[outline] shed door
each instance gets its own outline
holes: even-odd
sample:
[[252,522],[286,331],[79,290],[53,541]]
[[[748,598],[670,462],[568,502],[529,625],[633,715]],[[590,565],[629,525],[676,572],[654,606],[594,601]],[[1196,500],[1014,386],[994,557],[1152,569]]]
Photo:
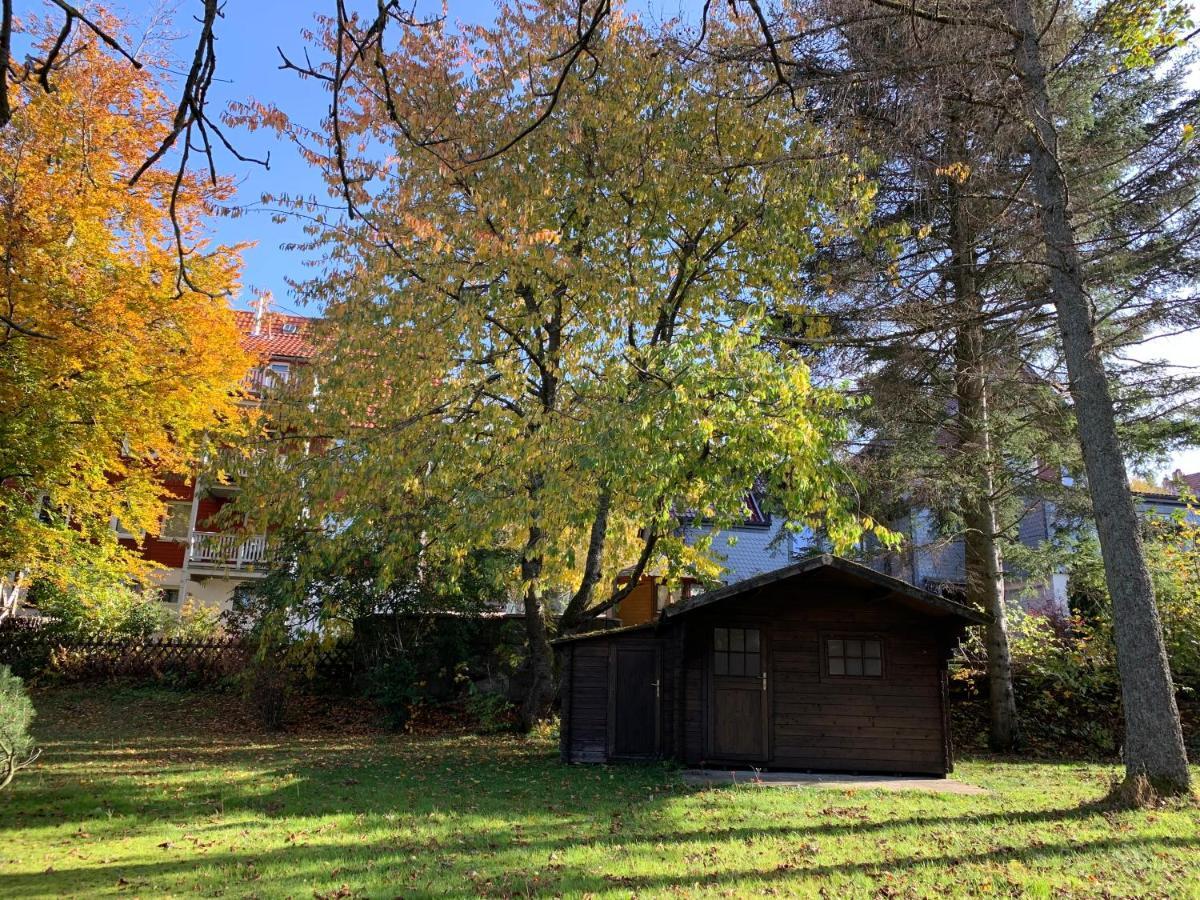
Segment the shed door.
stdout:
[[660,648],[654,645],[623,645],[618,641],[613,647],[610,663],[610,693],[609,742],[610,756],[626,758],[654,758],[660,752],[660,731],[661,659]]
[[768,758],[768,702],[765,647],[762,630],[757,627],[734,627],[718,626],[713,629],[710,657],[710,755],[715,759],[732,759],[765,762]]

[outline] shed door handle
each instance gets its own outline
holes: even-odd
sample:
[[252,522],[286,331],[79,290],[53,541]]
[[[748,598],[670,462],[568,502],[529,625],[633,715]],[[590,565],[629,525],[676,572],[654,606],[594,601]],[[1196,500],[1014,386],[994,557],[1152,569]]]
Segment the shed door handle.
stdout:
[[660,695],[660,681],[656,679],[652,683],[655,689],[656,700]]
[[762,690],[765,692],[767,689],[767,674],[764,670],[761,675],[762,683]]

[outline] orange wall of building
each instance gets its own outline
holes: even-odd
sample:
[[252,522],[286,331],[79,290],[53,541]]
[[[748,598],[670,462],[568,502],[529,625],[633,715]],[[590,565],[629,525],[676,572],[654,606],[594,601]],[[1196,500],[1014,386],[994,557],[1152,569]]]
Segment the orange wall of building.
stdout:
[[643,578],[640,582],[626,598],[618,604],[617,614],[623,626],[638,625],[652,620],[656,614],[655,604],[656,590],[656,580],[652,578]]

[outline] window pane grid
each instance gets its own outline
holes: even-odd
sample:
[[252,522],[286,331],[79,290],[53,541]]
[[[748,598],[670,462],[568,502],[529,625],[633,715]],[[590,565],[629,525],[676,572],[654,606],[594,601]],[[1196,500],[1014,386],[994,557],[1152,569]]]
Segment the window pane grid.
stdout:
[[759,629],[745,628],[715,627],[713,633],[713,674],[720,676],[749,677],[758,678],[762,672],[761,635]]
[[831,676],[866,677],[882,677],[882,642],[875,639],[851,638],[832,638],[826,640],[826,673]]

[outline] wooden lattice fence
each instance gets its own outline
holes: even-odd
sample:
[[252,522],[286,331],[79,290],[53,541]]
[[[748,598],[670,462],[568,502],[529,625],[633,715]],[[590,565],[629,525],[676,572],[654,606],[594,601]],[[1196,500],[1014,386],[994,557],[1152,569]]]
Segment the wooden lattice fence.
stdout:
[[[59,635],[44,629],[0,628],[0,664],[10,665],[16,674],[27,677],[45,674],[64,681],[82,681],[121,678],[158,681],[167,679],[196,684],[211,683],[235,676],[245,669],[253,654],[253,646],[240,638],[184,639],[157,637],[126,639],[84,639]],[[354,678],[358,657],[353,647],[342,644],[319,650],[290,663],[300,680],[322,680],[348,685]]]

